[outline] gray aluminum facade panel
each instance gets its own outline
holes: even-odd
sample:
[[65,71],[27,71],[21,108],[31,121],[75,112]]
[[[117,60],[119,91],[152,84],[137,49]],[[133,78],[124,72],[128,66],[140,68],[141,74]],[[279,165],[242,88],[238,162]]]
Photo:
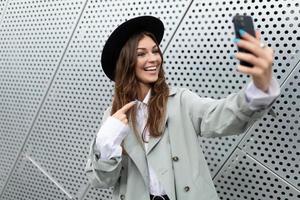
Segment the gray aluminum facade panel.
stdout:
[[91,188],[84,173],[85,162],[90,142],[99,129],[103,112],[111,103],[113,91],[113,83],[106,78],[101,68],[100,58],[103,45],[111,31],[126,19],[141,15],[153,15],[158,17],[165,23],[165,34],[161,46],[164,53],[164,64],[168,83],[173,86],[189,88],[200,96],[219,99],[239,90],[249,81],[249,77],[235,71],[238,61],[229,57],[237,50],[233,42],[234,34],[231,20],[235,13],[245,13],[252,15],[256,28],[261,29],[261,39],[275,50],[273,72],[280,83],[282,93],[271,108],[279,115],[275,118],[268,114],[254,124],[251,128],[241,135],[213,139],[199,138],[215,184],[221,199],[300,199],[299,172],[299,82],[300,40],[299,34],[300,28],[300,9],[298,0],[245,0],[241,1],[193,0],[152,0],[148,1],[126,0],[8,0],[0,2],[0,171],[0,199],[83,199],[88,200],[101,199],[111,199],[112,189]]

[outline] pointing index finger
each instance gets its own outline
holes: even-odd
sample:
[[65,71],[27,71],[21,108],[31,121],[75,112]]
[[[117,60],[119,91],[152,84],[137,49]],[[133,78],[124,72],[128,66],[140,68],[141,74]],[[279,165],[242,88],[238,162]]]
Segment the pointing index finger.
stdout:
[[136,101],[132,101],[128,103],[123,106],[120,110],[122,113],[125,113],[136,104]]

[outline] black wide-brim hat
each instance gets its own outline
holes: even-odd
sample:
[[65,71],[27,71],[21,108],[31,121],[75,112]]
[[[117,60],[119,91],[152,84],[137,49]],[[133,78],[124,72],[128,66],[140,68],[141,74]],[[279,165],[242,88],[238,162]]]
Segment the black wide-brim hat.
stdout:
[[152,33],[155,37],[159,45],[163,37],[164,31],[164,26],[161,20],[155,17],[151,16],[142,16],[140,17],[133,18],[123,23],[115,29],[109,37],[104,46],[102,53],[101,60],[102,68],[107,77],[114,81],[115,75],[116,62],[117,62],[121,50],[130,37],[134,35],[144,31]]

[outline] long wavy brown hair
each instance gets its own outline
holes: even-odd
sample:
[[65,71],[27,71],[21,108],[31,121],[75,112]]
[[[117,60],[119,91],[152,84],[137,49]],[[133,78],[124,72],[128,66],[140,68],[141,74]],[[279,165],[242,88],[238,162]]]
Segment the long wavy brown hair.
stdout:
[[[129,102],[138,99],[139,89],[139,82],[136,76],[135,72],[135,68],[137,61],[137,49],[139,41],[145,37],[145,36],[149,36],[155,42],[158,47],[160,56],[162,60],[158,76],[158,80],[152,84],[151,89],[151,95],[150,99],[148,103],[148,119],[145,128],[148,128],[150,135],[154,137],[157,137],[161,135],[163,131],[166,111],[167,101],[169,93],[169,89],[165,77],[165,73],[162,66],[163,62],[163,56],[158,43],[154,35],[148,32],[142,32],[132,36],[126,43],[123,47],[120,53],[119,57],[117,61],[115,73],[115,85],[114,98],[112,106],[111,114],[113,114],[122,107]],[[136,110],[135,106],[129,110],[127,114],[129,121],[132,126],[137,137],[140,137],[137,130],[136,124]]]

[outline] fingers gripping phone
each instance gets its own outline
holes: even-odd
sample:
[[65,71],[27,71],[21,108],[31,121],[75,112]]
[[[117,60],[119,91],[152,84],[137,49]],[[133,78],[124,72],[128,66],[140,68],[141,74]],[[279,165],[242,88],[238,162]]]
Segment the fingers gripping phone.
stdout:
[[[251,16],[243,15],[238,15],[238,14],[234,16],[233,21],[235,32],[236,38],[240,39],[242,38],[240,34],[239,30],[243,30],[249,34],[255,37],[255,33],[253,21]],[[249,63],[244,61],[240,61],[240,64],[249,67],[253,67],[252,64]],[[238,51],[247,53],[251,53],[250,52],[242,48],[238,47]]]

